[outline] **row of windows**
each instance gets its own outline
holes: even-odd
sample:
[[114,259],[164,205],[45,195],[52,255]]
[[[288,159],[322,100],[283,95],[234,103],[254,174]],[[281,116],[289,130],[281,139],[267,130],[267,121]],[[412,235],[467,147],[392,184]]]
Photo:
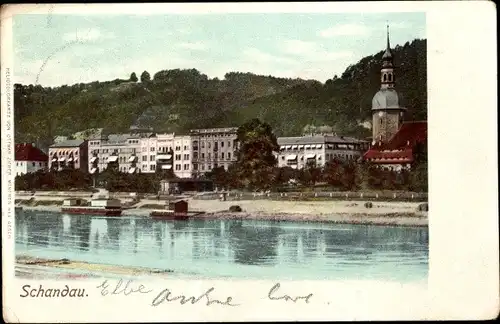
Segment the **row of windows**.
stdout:
[[[227,142],[222,141],[220,142],[213,142],[214,149],[218,148],[220,146],[221,148],[225,147],[225,143],[227,143],[227,148],[231,147],[231,141],[227,141]],[[194,141],[193,144],[193,149],[196,150],[198,149],[198,141]],[[207,142],[206,144],[209,149],[212,148],[212,142]],[[202,141],[201,144],[201,148],[205,148],[205,142]]]
[[[45,163],[43,162],[38,162],[38,166],[41,167],[43,167]],[[23,166],[23,162],[16,162],[16,166]],[[36,165],[37,167],[36,162],[32,162],[31,161],[32,167],[36,167]]]
[[49,155],[52,156],[56,156],[69,155],[73,153],[74,153],[75,156],[78,156],[78,151],[73,151],[75,152],[69,151],[59,151],[55,152],[50,152]]
[[[182,169],[182,165],[180,164],[176,164],[175,166],[175,170],[178,171],[180,171]],[[185,171],[190,169],[190,165],[188,164],[184,164],[183,166],[183,170],[185,170]]]
[[[231,160],[231,153],[229,152],[227,152],[227,156],[224,152],[221,152],[220,155],[214,153],[214,158],[221,157],[219,158],[223,160],[225,157],[227,160]],[[212,154],[208,152],[207,157],[210,160],[212,158]],[[193,156],[194,159],[198,159],[198,154],[196,153],[194,153]],[[205,153],[201,153],[201,159],[205,159]]]

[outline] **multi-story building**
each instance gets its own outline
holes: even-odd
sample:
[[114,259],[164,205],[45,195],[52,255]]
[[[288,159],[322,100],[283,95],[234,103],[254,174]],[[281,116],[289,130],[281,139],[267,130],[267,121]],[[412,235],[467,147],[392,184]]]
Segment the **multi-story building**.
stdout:
[[24,143],[20,144],[15,144],[15,166],[16,176],[20,176],[20,175],[39,171],[40,170],[46,170],[48,166],[48,157],[43,151],[29,143]]
[[173,156],[173,160],[174,174],[181,178],[188,178],[192,177],[192,142],[190,136],[176,136],[174,140]]
[[212,170],[213,168],[222,167],[227,170],[230,164],[234,163],[236,160],[236,152],[238,148],[237,137],[237,127],[230,127],[228,128],[198,129],[191,130],[192,153],[193,175],[198,176]]
[[309,163],[312,163],[318,167],[323,167],[329,161],[335,159],[347,161],[357,161],[368,148],[369,144],[367,141],[359,140],[354,138],[334,135],[311,135],[313,136],[290,137],[280,137],[276,139],[281,150],[276,155],[279,167],[289,166],[295,169],[300,169],[304,167]]
[[56,171],[68,168],[71,169],[79,169],[85,172],[88,172],[88,142],[85,140],[66,140],[54,144],[49,147],[49,170]]
[[95,173],[97,170],[101,171],[106,169],[111,166],[122,172],[136,173],[141,171],[137,166],[139,158],[141,143],[141,137],[148,136],[143,134],[110,134],[108,135],[101,135],[90,139],[89,142],[88,149],[90,158],[89,161],[89,169],[91,173]]

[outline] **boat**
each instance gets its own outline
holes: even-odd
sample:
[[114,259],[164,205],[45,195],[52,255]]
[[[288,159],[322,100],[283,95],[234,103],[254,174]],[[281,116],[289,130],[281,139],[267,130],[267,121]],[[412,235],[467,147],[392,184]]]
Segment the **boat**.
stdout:
[[82,205],[80,200],[76,199],[69,199],[64,201],[64,202],[60,212],[70,214],[91,215],[114,216],[121,216],[123,208],[122,208],[120,200],[114,199],[97,199],[91,200],[90,206],[86,206]]
[[155,210],[151,211],[150,215],[153,219],[174,220],[187,220],[192,216],[187,213],[183,212],[175,212],[172,210],[168,210],[164,209],[166,210]]
[[168,203],[168,209],[157,209],[150,212],[150,216],[154,219],[169,220],[188,220],[192,218],[197,215],[201,214],[204,212],[194,211],[188,211],[188,205],[187,201],[183,200],[173,201]]

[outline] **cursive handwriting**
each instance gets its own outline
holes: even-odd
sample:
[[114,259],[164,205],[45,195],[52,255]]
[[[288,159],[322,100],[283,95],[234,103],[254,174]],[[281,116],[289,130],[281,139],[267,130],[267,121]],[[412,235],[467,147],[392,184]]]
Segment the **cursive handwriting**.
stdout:
[[158,294],[153,300],[151,306],[157,306],[165,302],[170,302],[179,301],[180,304],[183,305],[189,302],[192,304],[195,304],[204,298],[206,302],[206,306],[209,306],[213,304],[218,304],[226,306],[239,306],[239,304],[234,304],[231,296],[227,297],[225,301],[223,301],[216,299],[212,299],[209,294],[216,289],[212,287],[198,297],[190,296],[192,297],[186,297],[185,295],[173,296],[172,292],[168,289],[165,289]]
[[272,287],[268,293],[268,298],[271,300],[282,300],[296,302],[299,300],[305,300],[306,303],[309,303],[309,299],[314,295],[311,293],[305,296],[300,296],[292,297],[288,295],[285,294],[285,295],[278,297],[273,296],[277,293],[280,287],[280,283],[277,283]]
[[[125,294],[123,295],[127,296],[133,293],[149,293],[153,290],[146,290],[146,287],[142,284],[134,286],[132,285],[133,281],[134,280],[128,280],[125,285],[123,285],[123,281],[121,278],[114,287],[113,291],[111,291],[111,295]],[[101,288],[101,292],[102,296],[105,296],[109,294],[108,287],[109,287],[108,280],[106,280],[96,288]]]

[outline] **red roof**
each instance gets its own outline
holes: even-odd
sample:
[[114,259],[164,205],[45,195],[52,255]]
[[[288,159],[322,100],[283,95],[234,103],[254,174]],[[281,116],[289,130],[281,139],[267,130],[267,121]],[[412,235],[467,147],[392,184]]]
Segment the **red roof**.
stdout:
[[32,144],[28,143],[24,143],[20,144],[16,144],[15,147],[15,160],[18,161],[32,161],[47,162],[48,160],[48,156],[42,151],[38,148],[34,147]]
[[413,160],[413,148],[418,144],[427,142],[427,121],[416,121],[403,123],[398,131],[388,142],[384,143],[379,142],[375,144],[365,153],[363,157],[375,163],[411,163]]

